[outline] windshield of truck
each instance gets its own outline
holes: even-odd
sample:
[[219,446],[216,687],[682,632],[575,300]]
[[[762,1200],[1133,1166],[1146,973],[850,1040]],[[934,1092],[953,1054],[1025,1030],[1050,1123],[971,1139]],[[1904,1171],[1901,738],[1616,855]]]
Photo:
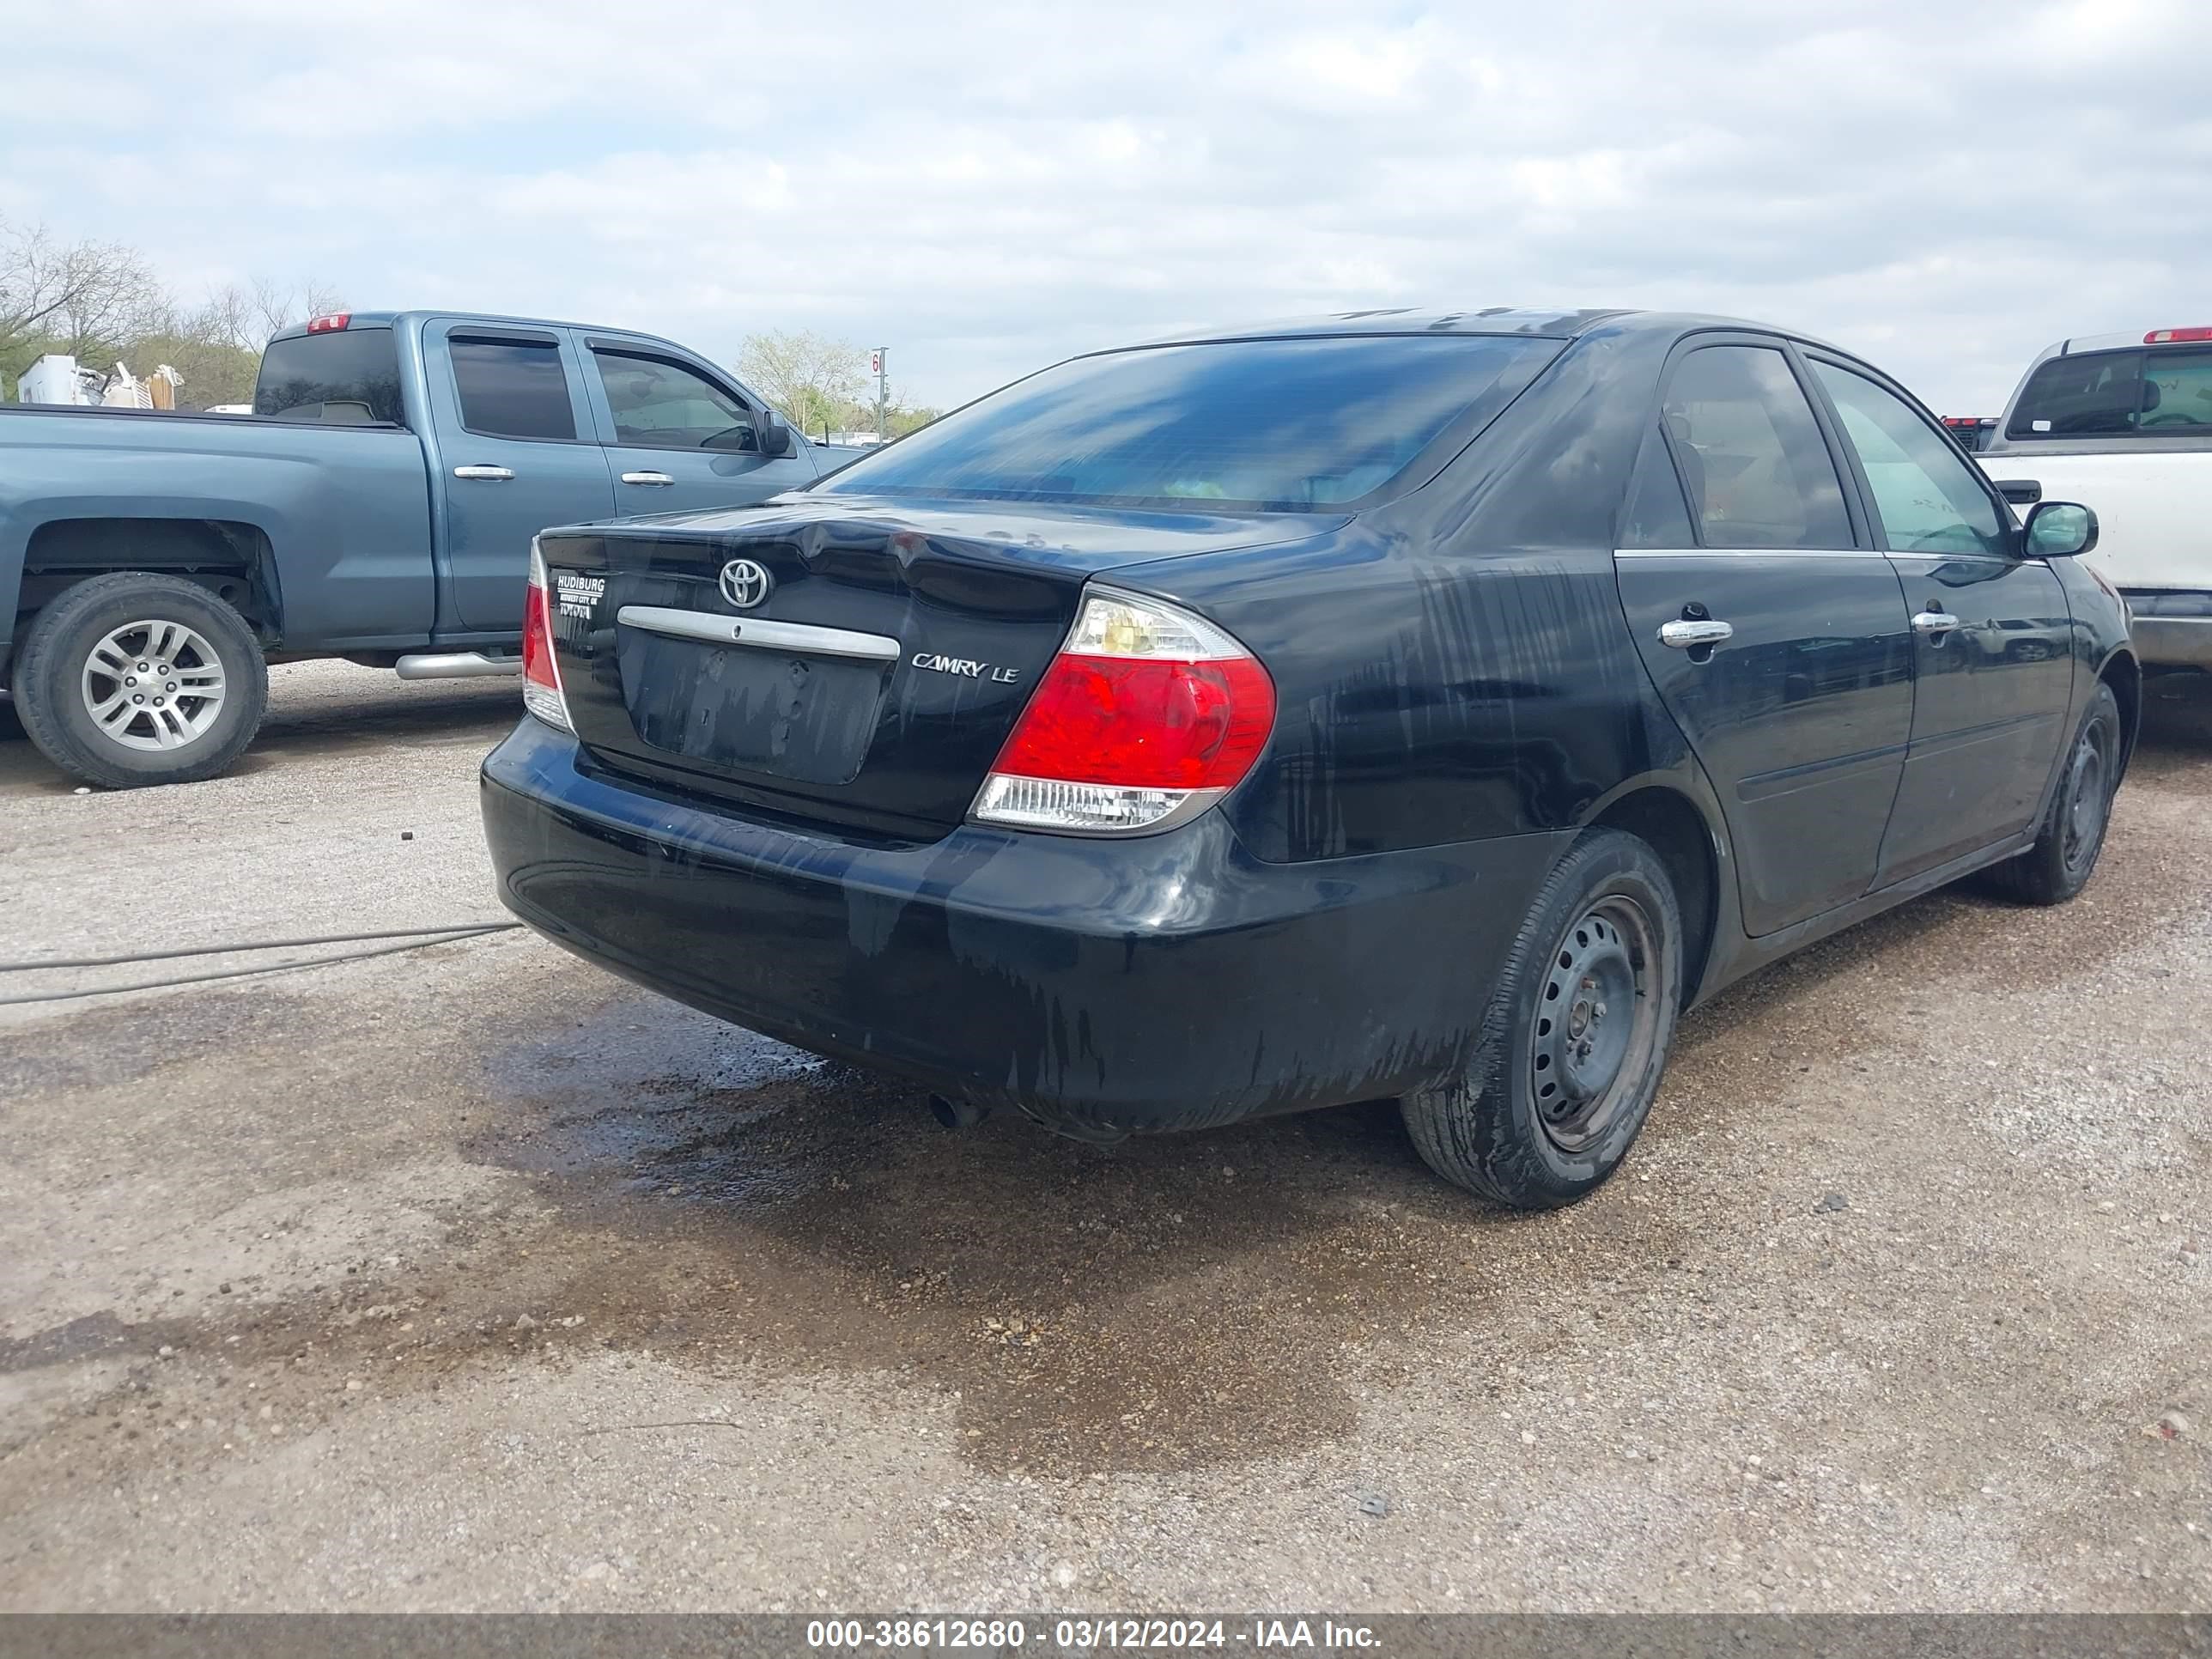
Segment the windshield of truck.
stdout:
[[2051,359],[2036,368],[2007,424],[2008,439],[2212,434],[2212,350],[2166,349],[2084,353]]
[[1434,442],[1480,431],[1562,348],[1557,339],[1491,336],[1366,336],[1234,341],[1142,349],[1071,360],[1012,385],[845,468],[822,488],[831,493],[907,493],[1024,501],[1294,511],[1352,502],[1391,483]]
[[389,327],[362,327],[298,336],[271,342],[263,357],[256,387],[252,412],[258,416],[326,424],[405,424],[394,334]]

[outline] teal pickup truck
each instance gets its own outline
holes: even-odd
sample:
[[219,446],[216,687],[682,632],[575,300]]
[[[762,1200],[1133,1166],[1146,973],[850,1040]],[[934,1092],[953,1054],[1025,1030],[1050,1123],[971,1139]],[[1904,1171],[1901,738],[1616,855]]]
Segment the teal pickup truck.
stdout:
[[746,504],[809,483],[859,453],[814,445],[758,396],[696,353],[634,332],[529,319],[418,311],[322,316],[277,336],[266,347],[251,416],[0,404],[0,679],[30,740],[58,767],[89,784],[113,787],[205,779],[222,772],[251,742],[265,704],[267,662],[337,657],[417,678],[518,672],[529,546],[541,527],[659,511]]

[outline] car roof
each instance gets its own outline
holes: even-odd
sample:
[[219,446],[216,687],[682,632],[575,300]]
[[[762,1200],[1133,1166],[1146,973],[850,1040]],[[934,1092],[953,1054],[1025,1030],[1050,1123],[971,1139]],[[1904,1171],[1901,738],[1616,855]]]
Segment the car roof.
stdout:
[[1144,343],[1150,345],[1324,336],[1511,335],[1571,339],[1597,331],[1675,335],[1713,330],[1735,330],[1780,336],[1807,344],[1839,349],[1801,331],[1728,316],[1609,307],[1528,307],[1499,306],[1465,311],[1399,307],[1356,309],[1182,331]]

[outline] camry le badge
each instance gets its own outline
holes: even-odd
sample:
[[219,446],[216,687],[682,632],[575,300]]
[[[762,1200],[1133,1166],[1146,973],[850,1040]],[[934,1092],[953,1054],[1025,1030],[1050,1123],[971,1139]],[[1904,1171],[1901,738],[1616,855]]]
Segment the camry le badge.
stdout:
[[732,605],[740,609],[752,609],[764,601],[773,587],[773,578],[763,565],[750,559],[738,559],[726,563],[720,573],[719,584],[721,593]]
[[955,658],[942,653],[915,652],[909,659],[914,667],[925,671],[974,678],[987,678],[994,683],[1012,684],[1019,681],[1020,671],[995,665],[981,660]]

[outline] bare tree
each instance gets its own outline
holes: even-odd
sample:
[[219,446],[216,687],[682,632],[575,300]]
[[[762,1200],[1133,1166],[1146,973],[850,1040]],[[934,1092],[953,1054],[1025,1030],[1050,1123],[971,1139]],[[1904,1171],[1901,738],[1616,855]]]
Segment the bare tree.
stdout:
[[236,342],[258,351],[276,333],[318,316],[345,310],[347,303],[335,287],[311,276],[297,283],[280,282],[264,277],[253,280],[250,294],[239,296],[238,305],[251,335]]
[[747,336],[736,363],[739,376],[803,429],[819,433],[825,424],[844,419],[847,408],[858,398],[866,382],[866,355],[860,349],[806,331],[778,331]]
[[142,376],[167,362],[184,377],[183,402],[191,408],[250,399],[262,350],[270,336],[310,317],[345,309],[345,301],[332,285],[312,277],[291,282],[261,278],[216,289],[197,306],[182,303],[165,289],[137,249],[93,240],[62,243],[42,226],[25,228],[0,222],[0,398],[12,396],[14,379],[45,352],[65,353],[104,373],[119,361]]
[[123,246],[89,240],[62,244],[41,226],[22,228],[0,223],[0,371],[19,374],[38,354],[52,349],[91,359],[120,349],[164,303],[161,288],[138,252]]

